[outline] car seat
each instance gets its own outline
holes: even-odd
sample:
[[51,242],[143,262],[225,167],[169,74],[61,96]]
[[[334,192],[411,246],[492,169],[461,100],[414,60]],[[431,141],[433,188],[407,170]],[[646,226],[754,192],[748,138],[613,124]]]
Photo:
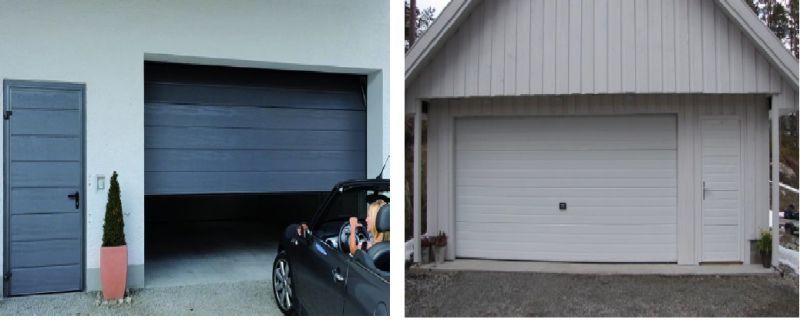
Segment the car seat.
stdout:
[[[384,241],[375,244],[366,252],[373,262],[375,267],[381,271],[388,272],[390,263],[390,246],[389,241]],[[388,232],[390,229],[390,221],[389,204],[385,204],[379,210],[376,219],[376,230],[379,232]]]

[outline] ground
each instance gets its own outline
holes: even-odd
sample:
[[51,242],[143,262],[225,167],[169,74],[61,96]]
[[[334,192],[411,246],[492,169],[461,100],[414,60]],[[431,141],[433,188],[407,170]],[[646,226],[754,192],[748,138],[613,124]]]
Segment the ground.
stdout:
[[516,316],[520,317],[559,316],[790,316],[798,317],[798,290],[796,282],[773,274],[754,276],[669,276],[647,275],[581,275],[513,272],[433,271],[411,268],[406,272],[406,317],[421,317]]
[[97,305],[98,292],[81,292],[6,298],[0,300],[0,315],[159,315],[198,315],[202,316],[217,315],[280,315],[272,294],[270,281],[244,281],[240,282],[142,289],[132,291],[130,303],[103,305]]

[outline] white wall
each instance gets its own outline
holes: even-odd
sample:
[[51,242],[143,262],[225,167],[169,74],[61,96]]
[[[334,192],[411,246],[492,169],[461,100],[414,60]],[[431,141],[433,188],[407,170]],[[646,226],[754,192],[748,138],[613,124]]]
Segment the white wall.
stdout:
[[[429,108],[427,186],[428,202],[427,225],[430,234],[440,230],[452,235],[456,234],[455,230],[453,157],[455,143],[454,122],[456,118],[495,116],[538,116],[633,114],[678,114],[678,123],[677,248],[678,264],[695,264],[700,261],[700,215],[698,207],[702,178],[699,168],[698,129],[698,118],[704,116],[735,116],[742,121],[742,207],[742,242],[740,248],[744,262],[749,262],[749,239],[755,239],[758,229],[766,227],[767,220],[763,218],[763,212],[768,209],[768,186],[767,182],[768,164],[768,101],[765,95],[585,95],[581,96],[548,96],[433,100]],[[454,259],[459,239],[452,237],[448,251],[448,259]]]
[[406,112],[414,112],[415,98],[452,98],[478,96],[556,95],[568,94],[671,93],[777,93],[785,90],[796,93],[797,87],[792,87],[739,27],[714,1],[670,0],[496,0],[478,2],[449,37],[440,41],[439,47],[406,83]]
[[388,153],[389,63],[388,3],[384,1],[362,0],[353,1],[293,0],[256,1],[114,1],[98,0],[76,1],[20,1],[0,0],[0,79],[44,80],[82,83],[86,84],[86,118],[87,230],[86,264],[89,269],[98,267],[106,191],[95,191],[93,179],[98,174],[109,176],[115,170],[119,172],[129,249],[129,264],[134,265],[144,264],[144,160],[143,63],[144,59],[190,63],[230,65],[251,67],[368,74],[368,132],[367,170],[370,177],[376,175]]

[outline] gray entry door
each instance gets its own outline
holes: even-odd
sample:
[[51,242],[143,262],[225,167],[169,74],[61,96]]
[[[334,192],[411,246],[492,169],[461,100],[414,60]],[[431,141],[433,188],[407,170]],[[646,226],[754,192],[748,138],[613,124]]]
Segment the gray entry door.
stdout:
[[75,84],[19,81],[4,81],[4,112],[7,117],[4,130],[4,156],[5,182],[4,186],[5,274],[5,292],[9,296],[40,293],[78,291],[83,289],[83,264],[84,192],[82,187],[83,171],[83,129],[84,86]]

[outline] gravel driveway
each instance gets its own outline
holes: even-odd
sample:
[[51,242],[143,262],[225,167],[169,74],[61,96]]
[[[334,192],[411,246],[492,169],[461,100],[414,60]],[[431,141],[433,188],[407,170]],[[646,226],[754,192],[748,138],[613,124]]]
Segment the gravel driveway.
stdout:
[[510,316],[529,317],[542,316],[798,316],[798,285],[776,275],[746,276],[668,276],[646,275],[584,275],[504,272],[428,271],[413,269],[406,272],[406,317]]
[[248,281],[244,282],[197,285],[176,287],[142,289],[133,291],[131,303],[97,306],[97,292],[69,293],[8,298],[0,299],[0,315],[203,315],[281,315],[273,299],[270,281]]

